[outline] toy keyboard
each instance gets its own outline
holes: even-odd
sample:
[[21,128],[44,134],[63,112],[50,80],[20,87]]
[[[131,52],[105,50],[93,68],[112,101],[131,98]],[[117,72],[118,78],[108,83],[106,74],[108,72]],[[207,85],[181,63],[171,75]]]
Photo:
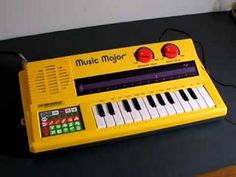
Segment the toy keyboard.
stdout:
[[88,144],[138,134],[216,118],[226,114],[227,109],[221,97],[198,57],[191,39],[180,40],[148,44],[94,52],[39,61],[30,62],[26,63],[23,71],[20,71],[19,76],[24,114],[24,121],[26,126],[30,151],[35,153],[74,146]]

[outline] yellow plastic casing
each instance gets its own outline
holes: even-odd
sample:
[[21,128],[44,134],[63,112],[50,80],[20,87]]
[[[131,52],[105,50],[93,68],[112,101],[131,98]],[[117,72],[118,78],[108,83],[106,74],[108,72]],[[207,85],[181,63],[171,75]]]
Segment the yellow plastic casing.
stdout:
[[[191,39],[180,40],[156,43],[106,50],[45,60],[39,61],[29,62],[25,65],[25,69],[19,73],[20,86],[24,113],[24,117],[28,138],[29,148],[32,153],[42,152],[57,149],[86,144],[128,136],[142,133],[196,122],[214,118],[227,114],[227,108],[217,90],[198,57]],[[92,110],[92,106],[99,104],[110,102],[114,102],[135,97],[143,97],[147,95],[169,91],[175,91],[177,90],[202,85],[203,84],[217,106],[163,118],[154,119],[102,129],[97,128],[95,119]],[[174,80],[139,86],[97,93],[80,96],[77,96],[74,79],[84,78],[106,74],[152,67],[187,61],[191,61],[195,61],[199,74],[198,76],[190,77]],[[84,127],[85,129],[80,131],[48,137],[42,137],[41,133],[39,117],[39,112],[69,107],[79,106],[82,116]],[[141,47],[147,47],[151,49],[155,55],[155,59],[147,63],[138,62],[135,57],[135,52]],[[173,59],[169,59],[163,56],[160,49],[167,43],[175,44],[180,49],[180,55]]]

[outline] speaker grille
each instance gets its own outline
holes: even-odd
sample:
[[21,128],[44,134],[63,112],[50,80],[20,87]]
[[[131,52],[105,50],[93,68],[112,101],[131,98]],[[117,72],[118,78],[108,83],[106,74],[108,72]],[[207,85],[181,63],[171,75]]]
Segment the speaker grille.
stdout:
[[55,95],[64,94],[65,94],[71,91],[71,88],[73,88],[72,79],[71,69],[69,63],[70,62],[59,62],[55,64],[50,64],[36,63],[34,64],[38,66],[28,66],[27,70],[28,72],[29,83],[30,87],[30,91],[32,99],[42,97],[47,97]]

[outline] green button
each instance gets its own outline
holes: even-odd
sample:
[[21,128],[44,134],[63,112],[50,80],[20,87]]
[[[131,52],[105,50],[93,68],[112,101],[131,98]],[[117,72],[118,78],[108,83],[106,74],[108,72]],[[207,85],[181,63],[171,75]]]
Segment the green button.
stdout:
[[50,131],[51,130],[55,130],[55,126],[53,125],[51,126],[49,126]]
[[67,128],[68,124],[67,123],[63,123],[62,126],[62,128]]
[[61,134],[62,133],[62,129],[57,129],[57,134]]
[[67,128],[63,128],[63,133],[68,133],[69,131],[69,129]]
[[80,121],[76,121],[75,120],[74,125],[77,126],[81,125]]
[[74,122],[69,122],[68,126],[71,127],[75,126],[74,125]]
[[74,132],[75,131],[75,127],[73,126],[74,127],[69,127],[69,130],[70,132]]
[[61,128],[61,124],[57,124],[59,125],[56,125],[56,129],[60,129]]
[[83,129],[82,126],[77,126],[74,128],[78,131],[82,130]]
[[56,131],[55,130],[51,130],[53,131],[50,131],[50,136],[55,135],[56,135]]

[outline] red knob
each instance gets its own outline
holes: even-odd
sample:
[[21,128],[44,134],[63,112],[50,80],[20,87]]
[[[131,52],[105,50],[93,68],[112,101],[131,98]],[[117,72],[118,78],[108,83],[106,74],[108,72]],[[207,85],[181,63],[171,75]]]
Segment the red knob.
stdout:
[[170,44],[165,44],[162,48],[162,52],[163,56],[168,57],[166,58],[172,59],[178,56],[180,53],[179,49],[176,45],[169,43]]
[[141,47],[143,48],[139,48],[136,52],[136,59],[141,62],[145,63],[150,62],[153,58],[154,60],[154,55],[151,49],[150,49],[146,47]]

